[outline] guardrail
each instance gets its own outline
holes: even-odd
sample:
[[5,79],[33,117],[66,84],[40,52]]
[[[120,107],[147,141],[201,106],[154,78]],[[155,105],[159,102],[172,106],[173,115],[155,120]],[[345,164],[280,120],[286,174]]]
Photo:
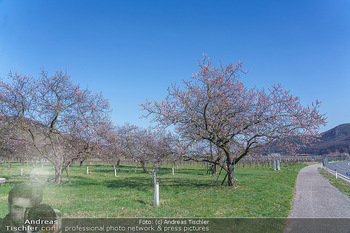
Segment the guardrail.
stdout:
[[326,170],[327,172],[333,175],[337,178],[343,179],[344,180],[350,183],[350,177],[345,176],[341,174],[336,171],[334,171],[326,167],[322,166],[322,168]]

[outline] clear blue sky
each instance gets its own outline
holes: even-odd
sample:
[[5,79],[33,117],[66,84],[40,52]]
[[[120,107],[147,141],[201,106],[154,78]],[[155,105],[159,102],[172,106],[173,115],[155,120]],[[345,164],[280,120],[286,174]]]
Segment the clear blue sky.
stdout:
[[166,88],[173,82],[180,83],[182,79],[187,79],[198,70],[197,61],[202,58],[202,53],[207,53],[214,64],[220,60],[223,64],[240,60],[244,62],[244,68],[250,72],[241,79],[248,87],[268,88],[275,83],[281,83],[295,95],[300,96],[303,104],[309,104],[317,99],[322,101],[321,111],[328,114],[328,126],[321,128],[321,132],[341,124],[350,122],[350,0],[335,0],[247,1],[164,0],[160,1],[144,0],[134,1],[130,0],[100,1],[76,0],[72,1],[24,0],[0,0],[0,76],[5,79],[9,71],[38,77],[41,67],[45,67],[51,75],[57,69],[67,70],[75,83],[80,83],[82,87],[88,87],[94,91],[102,91],[105,97],[109,99],[113,110],[112,119],[117,124],[131,123],[142,126],[148,126],[148,120],[138,118],[142,114],[138,104],[145,102],[146,98],[161,100],[166,96]]

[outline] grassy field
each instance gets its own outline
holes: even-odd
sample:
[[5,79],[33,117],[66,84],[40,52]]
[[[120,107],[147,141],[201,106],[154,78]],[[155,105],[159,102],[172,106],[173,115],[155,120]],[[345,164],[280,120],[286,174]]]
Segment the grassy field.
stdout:
[[23,167],[23,176],[20,176],[20,163],[13,163],[10,171],[4,166],[0,167],[0,177],[5,177],[8,181],[2,185],[0,191],[0,217],[4,217],[7,212],[7,198],[9,190],[16,184],[33,182],[43,184],[45,188],[43,202],[50,205],[54,208],[62,211],[64,217],[288,217],[291,206],[296,178],[299,170],[307,164],[286,165],[281,167],[281,171],[273,171],[273,168],[240,167],[236,169],[237,188],[221,186],[222,174],[217,185],[214,184],[217,176],[207,175],[203,166],[184,166],[172,175],[171,167],[164,167],[159,170],[158,177],[160,188],[160,206],[153,207],[153,182],[151,173],[143,173],[139,167],[136,172],[132,171],[133,166],[121,166],[115,178],[112,165],[89,165],[89,174],[86,174],[86,164],[81,167],[74,165],[70,167],[70,183],[65,173],[62,186],[54,183],[54,171],[49,163],[45,164],[43,169],[39,163],[36,168],[36,180],[31,179],[32,165]]
[[350,183],[347,182],[339,178],[337,179],[336,180],[335,176],[331,175],[326,173],[328,172],[323,169],[319,168],[320,173],[329,180],[331,184],[337,188],[343,193],[349,196],[350,198]]

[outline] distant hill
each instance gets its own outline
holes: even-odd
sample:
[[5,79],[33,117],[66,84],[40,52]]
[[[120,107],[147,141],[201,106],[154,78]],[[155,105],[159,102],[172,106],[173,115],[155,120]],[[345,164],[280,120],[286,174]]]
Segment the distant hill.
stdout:
[[[6,119],[0,115],[0,157],[15,157],[19,156],[20,157],[24,155],[39,156],[39,152],[32,146],[32,140],[29,134],[25,132],[20,130],[14,125],[12,125],[11,119],[12,117]],[[48,128],[41,124],[25,118],[24,121],[24,125],[34,124],[37,126],[33,132],[33,133],[37,139],[38,143],[36,144],[40,144],[47,141],[44,136],[43,131]]]
[[336,153],[334,152],[345,153],[349,153],[350,151],[350,123],[345,123],[347,124],[342,124],[322,133],[319,141],[310,146],[308,146],[301,148],[298,152],[298,153],[307,154],[313,154],[318,155]]

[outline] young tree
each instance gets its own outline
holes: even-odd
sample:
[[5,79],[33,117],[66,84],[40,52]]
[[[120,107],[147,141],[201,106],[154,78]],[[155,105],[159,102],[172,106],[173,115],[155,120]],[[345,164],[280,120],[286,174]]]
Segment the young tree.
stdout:
[[144,129],[140,127],[135,125],[126,124],[118,127],[117,133],[121,140],[121,144],[123,152],[126,158],[130,158],[134,161],[141,164],[144,172],[147,172],[146,163],[149,162],[155,153],[155,140],[153,132],[149,129]]
[[101,126],[98,130],[97,134],[99,135],[99,141],[97,144],[99,147],[99,151],[98,156],[103,160],[113,164],[115,169],[120,165],[120,161],[124,159],[124,155],[121,144],[122,142],[121,136],[120,138],[117,133],[117,128],[111,123],[113,122],[106,122],[106,124],[102,125]]
[[175,163],[175,161],[179,158],[178,156],[182,154],[181,142],[179,138],[174,134],[171,132],[166,131],[162,130],[157,130],[153,129],[152,131],[151,129],[149,135],[152,135],[152,141],[150,149],[152,152],[152,156],[150,156],[149,161],[155,165],[157,168],[161,163],[166,162],[170,162]]
[[145,129],[134,125],[127,124],[118,127],[117,133],[120,139],[122,150],[125,157],[132,158],[136,162],[140,163],[142,167],[144,172],[147,172],[146,163],[151,163],[157,166],[166,159],[169,158],[175,154],[175,139],[174,135],[168,132],[156,131],[150,128]]
[[[144,117],[151,115],[153,121],[164,127],[174,125],[183,138],[193,143],[203,140],[208,141],[217,147],[217,150],[222,151],[225,157],[225,166],[214,161],[204,158],[200,160],[221,166],[227,173],[229,186],[234,186],[234,165],[255,148],[284,138],[297,137],[307,141],[312,135],[316,135],[318,127],[325,122],[325,117],[319,113],[318,109],[320,104],[318,101],[310,106],[303,107],[298,97],[293,97],[289,91],[285,90],[279,85],[275,85],[268,91],[245,87],[240,80],[240,73],[246,73],[242,69],[242,62],[235,65],[230,64],[225,67],[221,64],[217,67],[212,67],[206,56],[199,62],[200,72],[196,74],[188,81],[183,81],[183,88],[176,84],[172,84],[168,89],[168,96],[162,101],[148,101],[140,106],[148,113]],[[189,159],[201,159],[197,156],[188,156]]]
[[0,82],[1,101],[1,105],[0,109],[2,117],[10,124],[15,126],[23,132],[26,140],[40,153],[41,157],[46,159],[53,163],[55,170],[55,181],[61,184],[62,174],[69,164],[82,157],[96,152],[99,147],[100,136],[98,132],[103,125],[109,124],[109,105],[107,100],[103,98],[102,94],[93,94],[87,89],[81,89],[79,85],[73,84],[69,76],[61,71],[58,71],[53,75],[49,77],[47,71],[42,70],[40,78],[36,79],[27,76],[9,73],[10,82]]

